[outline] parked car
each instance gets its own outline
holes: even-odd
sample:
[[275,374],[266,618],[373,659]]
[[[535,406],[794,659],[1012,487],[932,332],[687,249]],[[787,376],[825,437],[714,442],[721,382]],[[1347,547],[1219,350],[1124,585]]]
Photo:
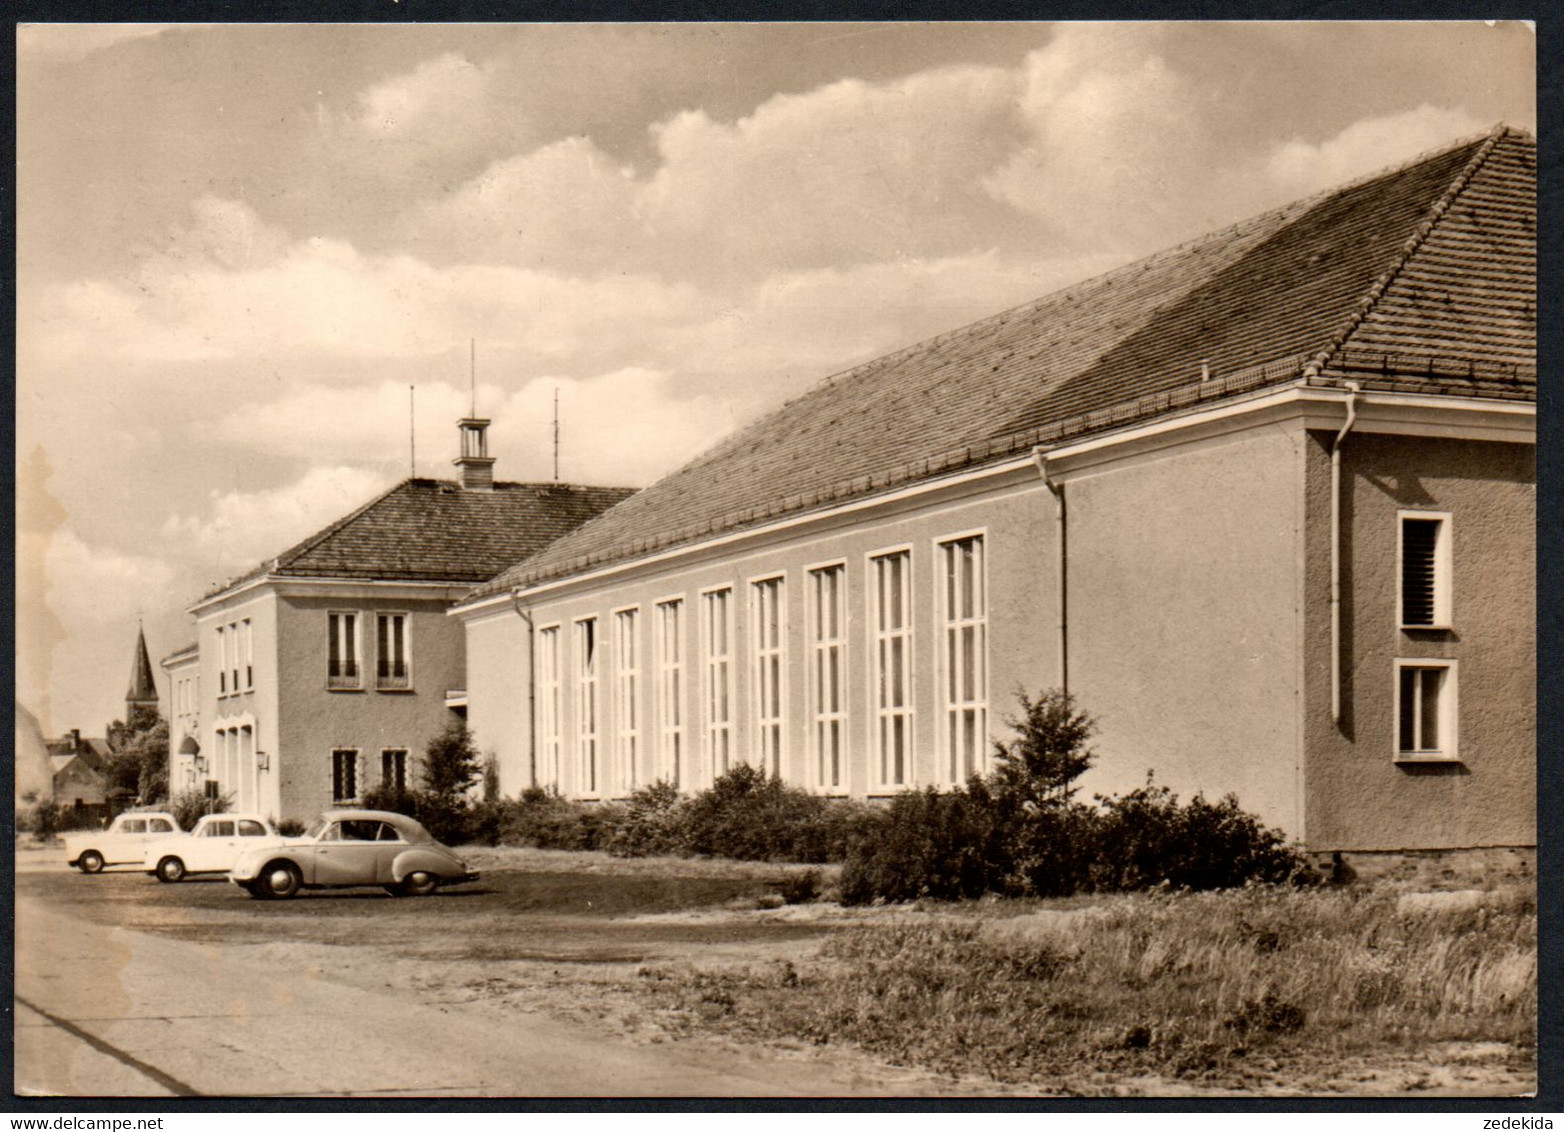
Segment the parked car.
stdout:
[[269,820],[258,814],[223,813],[201,816],[189,834],[149,841],[145,846],[143,862],[145,871],[166,883],[176,883],[189,874],[227,873],[242,854],[249,850],[282,846],[286,840]]
[[398,813],[364,810],[328,811],[311,824],[302,838],[291,838],[278,848],[258,848],[245,852],[232,866],[228,878],[258,899],[291,898],[302,888],[327,888],[379,886],[395,896],[424,896],[440,887],[478,880],[479,875],[449,849],[435,840],[416,820]]
[[143,864],[145,845],[154,839],[184,836],[172,814],[160,811],[128,811],[117,815],[107,829],[72,833],[65,836],[67,864],[89,874],[101,872],[107,866]]

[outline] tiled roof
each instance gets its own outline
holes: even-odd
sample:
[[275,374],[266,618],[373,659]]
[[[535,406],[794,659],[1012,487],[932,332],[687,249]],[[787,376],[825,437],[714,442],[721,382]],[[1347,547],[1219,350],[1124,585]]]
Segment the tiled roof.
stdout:
[[1501,127],[1394,169],[1268,213],[832,377],[735,434],[679,470],[473,591],[478,596],[598,567],[1004,456],[1031,447],[1265,385],[1300,380],[1327,380],[1371,365],[1383,380],[1448,391],[1535,398],[1535,140]]
[[497,482],[491,491],[465,490],[452,480],[409,479],[271,560],[206,595],[206,600],[251,579],[264,576],[384,580],[480,582],[526,557],[633,493],[633,489],[546,483]]
[[86,766],[97,772],[102,772],[114,756],[105,739],[82,737],[78,746],[73,748],[71,738],[67,736],[58,739],[48,740],[46,746],[56,770],[61,769],[74,758],[80,757]]

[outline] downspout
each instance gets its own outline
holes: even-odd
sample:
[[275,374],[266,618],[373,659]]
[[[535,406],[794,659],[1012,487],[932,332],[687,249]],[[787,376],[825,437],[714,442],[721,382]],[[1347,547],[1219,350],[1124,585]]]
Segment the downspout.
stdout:
[[1340,452],[1343,441],[1355,424],[1357,412],[1357,397],[1361,392],[1361,385],[1354,381],[1347,381],[1346,420],[1334,439],[1331,449],[1331,589],[1330,603],[1331,623],[1331,660],[1332,720],[1339,727],[1342,716],[1342,682],[1340,585],[1341,567],[1341,509]]
[[529,782],[531,786],[536,787],[538,783],[536,763],[537,753],[535,708],[536,704],[535,647],[535,627],[532,615],[522,607],[517,593],[513,590],[510,595],[515,611],[526,623],[528,636],[528,703],[529,707],[528,722]]
[[1058,661],[1060,688],[1065,695],[1069,694],[1068,643],[1067,564],[1068,541],[1067,534],[1067,507],[1064,484],[1051,476],[1047,464],[1047,452],[1041,448],[1034,448],[1032,454],[1033,460],[1044,483],[1055,499],[1058,535],[1056,588],[1058,595]]

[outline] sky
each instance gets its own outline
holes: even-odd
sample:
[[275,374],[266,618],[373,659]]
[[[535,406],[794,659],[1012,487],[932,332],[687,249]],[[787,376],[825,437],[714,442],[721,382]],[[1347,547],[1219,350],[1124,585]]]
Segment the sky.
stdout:
[[75,726],[95,736],[122,713],[138,619],[155,661],[193,641],[193,601],[410,475],[452,477],[460,415],[487,415],[498,479],[550,480],[552,401],[559,396],[562,480],[644,487],[735,428],[839,371],[1265,210],[1504,123],[1535,131],[1535,39],[1526,25],[1472,23],[24,25],[17,29],[16,695],[51,735]]

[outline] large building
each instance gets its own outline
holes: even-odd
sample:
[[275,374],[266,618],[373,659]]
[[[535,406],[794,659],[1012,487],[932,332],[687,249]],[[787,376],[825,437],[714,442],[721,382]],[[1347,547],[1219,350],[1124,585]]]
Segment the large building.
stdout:
[[871,798],[985,771],[1018,689],[1066,688],[1101,724],[1086,793],[1132,790],[1154,776],[1181,794],[1227,795],[1318,851],[1534,845],[1535,141],[1505,127],[1396,169],[1269,213],[835,376],[471,593],[455,610],[467,633],[469,721],[481,746],[496,753],[507,793],[538,781],[580,798],[610,798],[659,778],[697,789],[740,761],[825,793]]
[[486,440],[487,419],[463,419],[460,481],[408,478],[345,517],[194,603],[196,642],[162,661],[172,683],[170,781],[174,791],[197,788],[231,797],[237,809],[303,820],[335,804],[351,804],[382,782],[416,786],[416,765],[425,745],[465,711],[464,635],[446,614],[449,602],[626,497],[629,489],[494,481]]

